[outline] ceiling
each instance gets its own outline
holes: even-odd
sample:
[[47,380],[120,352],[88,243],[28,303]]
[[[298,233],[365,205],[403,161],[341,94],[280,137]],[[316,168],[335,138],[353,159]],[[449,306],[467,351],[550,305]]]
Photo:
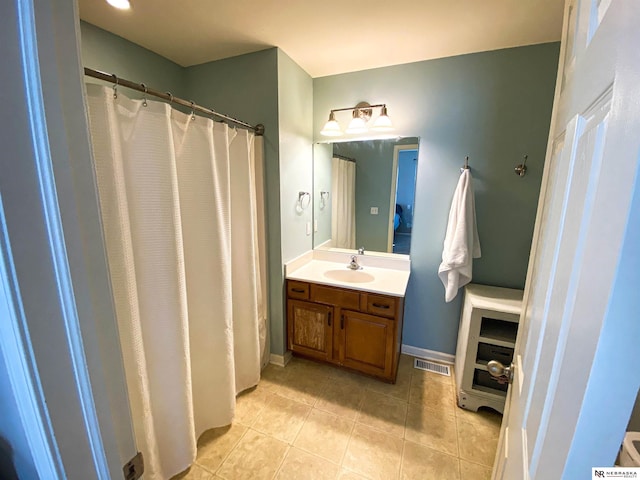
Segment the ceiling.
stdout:
[[78,0],[81,19],[142,46],[167,58],[182,66],[189,66],[256,51],[275,46],[279,47],[314,78],[329,75],[476,52],[556,41],[560,41],[564,0],[397,0],[393,1],[329,0],[316,1],[302,0],[131,0],[132,8],[127,11],[117,10],[102,0]]

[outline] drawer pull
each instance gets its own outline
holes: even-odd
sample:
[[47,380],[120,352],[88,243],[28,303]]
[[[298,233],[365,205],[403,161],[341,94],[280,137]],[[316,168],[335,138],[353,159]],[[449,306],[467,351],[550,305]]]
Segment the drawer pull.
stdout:
[[373,303],[372,306],[376,308],[385,309],[389,309],[390,307],[391,306],[377,303]]
[[297,293],[305,293],[305,289],[296,288],[292,288],[291,291]]
[[331,321],[332,313],[330,312],[328,312],[328,325],[330,328],[331,324]]

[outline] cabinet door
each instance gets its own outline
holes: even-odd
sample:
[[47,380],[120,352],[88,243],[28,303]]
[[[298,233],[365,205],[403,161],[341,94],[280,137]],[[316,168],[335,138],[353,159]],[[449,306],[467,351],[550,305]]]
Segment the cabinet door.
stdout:
[[343,340],[341,347],[341,362],[344,366],[374,375],[392,379],[394,328],[395,322],[390,319],[367,314],[349,311],[342,311],[339,321]]
[[308,302],[288,299],[288,348],[294,352],[322,360],[330,360],[332,352],[332,320],[333,308]]

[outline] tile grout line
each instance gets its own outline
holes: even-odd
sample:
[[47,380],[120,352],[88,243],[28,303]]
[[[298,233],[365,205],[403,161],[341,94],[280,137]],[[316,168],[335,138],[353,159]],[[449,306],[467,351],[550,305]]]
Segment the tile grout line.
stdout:
[[402,477],[403,472],[404,468],[404,463],[405,453],[407,441],[403,438],[402,451],[400,461],[398,476],[399,479],[403,478]]
[[217,468],[213,471],[198,462],[197,455],[197,449],[196,452],[196,459],[193,463],[202,468],[206,471],[214,475],[217,475],[217,472],[222,466],[227,459],[236,448],[244,437],[245,437],[247,433],[250,429],[250,427],[246,427],[246,429],[238,439],[232,446],[227,453],[220,462]]
[[292,447],[291,445],[287,444],[287,448],[281,460],[272,477],[271,478],[272,480],[276,478],[280,472],[289,453]]
[[349,437],[347,441],[347,445],[346,445],[339,464],[340,468],[343,469],[344,467],[344,461],[352,439],[354,430],[355,430],[356,424],[355,420],[353,420],[352,423],[350,432]]

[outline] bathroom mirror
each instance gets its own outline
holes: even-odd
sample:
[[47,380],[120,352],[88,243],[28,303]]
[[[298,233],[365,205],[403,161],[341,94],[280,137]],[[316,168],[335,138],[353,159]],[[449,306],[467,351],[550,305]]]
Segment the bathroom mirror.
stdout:
[[419,139],[415,137],[326,143],[314,144],[314,189],[313,196],[314,218],[314,248],[358,249],[363,246],[366,252],[409,254],[413,217]]

